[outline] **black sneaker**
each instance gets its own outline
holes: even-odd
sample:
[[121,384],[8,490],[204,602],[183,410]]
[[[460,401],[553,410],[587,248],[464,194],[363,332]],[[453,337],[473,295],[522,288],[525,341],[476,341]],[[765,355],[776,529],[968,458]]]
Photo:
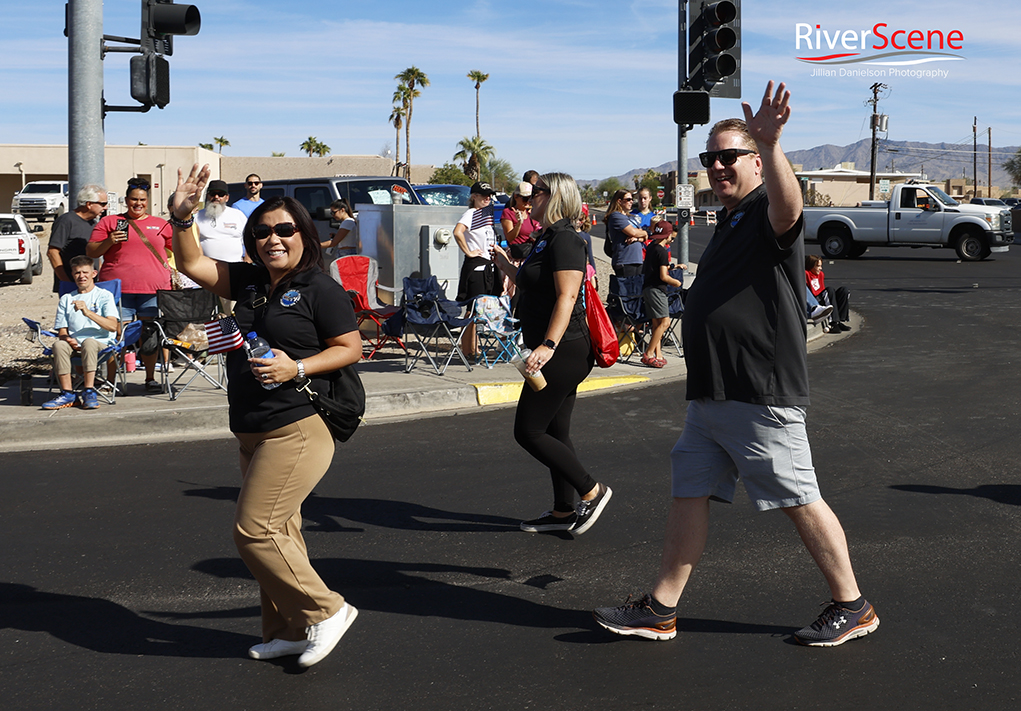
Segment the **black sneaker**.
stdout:
[[849,332],[852,330],[850,326],[842,322],[838,322],[837,326],[841,332]]
[[839,645],[849,640],[869,634],[877,628],[880,621],[871,604],[866,601],[861,610],[854,612],[843,607],[837,602],[827,603],[827,607],[815,622],[794,634],[796,641],[804,645],[830,647]]
[[630,595],[622,606],[598,608],[593,611],[593,616],[598,624],[613,633],[628,636],[635,636],[655,640],[668,640],[676,637],[676,614],[665,616],[658,615],[651,609],[651,596],[647,593],[639,600],[633,600]]
[[520,524],[521,530],[528,532],[567,531],[572,529],[577,520],[577,515],[573,513],[564,517],[558,517],[554,516],[552,511],[547,511],[535,519],[524,521]]
[[577,521],[572,531],[575,534],[579,535],[585,532],[592,527],[601,514],[612,495],[612,490],[603,484],[599,484],[600,492],[595,498],[590,501],[580,500],[576,506]]

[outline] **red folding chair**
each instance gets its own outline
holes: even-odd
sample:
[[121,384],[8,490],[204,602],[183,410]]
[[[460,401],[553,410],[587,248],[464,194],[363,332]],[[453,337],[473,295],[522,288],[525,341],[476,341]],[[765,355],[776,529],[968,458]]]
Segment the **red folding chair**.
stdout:
[[[377,297],[378,279],[378,263],[373,259],[363,255],[353,255],[337,259],[330,265],[330,274],[337,281],[351,294],[361,337],[371,349],[365,359],[372,359],[379,349],[388,343],[394,343],[407,354],[407,348],[400,338],[383,333],[380,326],[391,316],[401,310],[397,306],[379,304]],[[371,321],[375,329],[374,338],[360,328],[365,321]]]

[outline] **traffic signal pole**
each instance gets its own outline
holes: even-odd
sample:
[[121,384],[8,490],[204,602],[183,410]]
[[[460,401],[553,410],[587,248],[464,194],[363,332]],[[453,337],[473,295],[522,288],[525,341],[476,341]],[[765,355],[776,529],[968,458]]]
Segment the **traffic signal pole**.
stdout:
[[[687,62],[688,47],[687,26],[687,0],[679,0],[678,47],[678,91],[685,90],[688,75]],[[691,126],[681,123],[678,127],[678,133],[677,186],[687,182],[687,168],[688,156],[687,133]],[[689,261],[689,220],[679,219],[679,247],[678,262],[686,265]],[[675,188],[675,201],[679,191]],[[679,214],[681,209],[677,206]]]
[[68,167],[71,199],[73,204],[80,188],[86,184],[105,184],[104,130],[102,105],[103,87],[102,43],[103,0],[68,0],[67,22],[68,54]]

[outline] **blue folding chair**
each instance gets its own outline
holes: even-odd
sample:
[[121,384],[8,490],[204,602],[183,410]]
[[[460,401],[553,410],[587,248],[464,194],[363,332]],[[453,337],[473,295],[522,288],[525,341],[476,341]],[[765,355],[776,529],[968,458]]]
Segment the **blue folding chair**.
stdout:
[[[418,360],[424,355],[438,375],[442,375],[456,355],[470,372],[472,367],[461,350],[456,336],[464,327],[472,322],[472,317],[461,317],[462,305],[447,298],[435,275],[425,279],[404,278],[402,306],[404,321],[404,330],[411,333],[417,348],[414,354],[406,349],[405,372],[411,372]],[[445,359],[441,352],[444,346],[444,339],[449,347]]]
[[476,324],[476,331],[479,342],[478,363],[482,363],[485,367],[490,369],[496,364],[502,362],[510,362],[516,352],[516,343],[521,331],[517,319],[511,316],[511,304],[509,296],[483,295],[476,297],[471,311]]
[[645,312],[642,294],[644,279],[642,275],[624,277],[610,276],[609,291],[606,305],[608,314],[618,325],[622,340],[630,334],[634,336],[635,346],[631,349],[621,348],[621,360],[627,363],[635,352],[643,352],[649,336],[648,329],[649,321]]
[[[664,333],[661,341],[664,345],[668,343],[672,344],[677,353],[678,357],[683,357],[683,352],[680,337],[676,334],[675,329],[680,322],[684,312],[683,295],[683,285],[678,287],[667,285],[667,292],[670,321],[667,329]],[[679,269],[674,269],[669,272],[670,276],[683,284],[685,270]]]

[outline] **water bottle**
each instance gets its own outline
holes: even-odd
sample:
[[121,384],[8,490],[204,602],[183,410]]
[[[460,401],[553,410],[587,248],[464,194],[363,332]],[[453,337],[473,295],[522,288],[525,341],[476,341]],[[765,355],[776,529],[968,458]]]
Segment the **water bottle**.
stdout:
[[[271,358],[275,357],[268,343],[253,331],[248,333],[246,337],[246,348],[250,358]],[[260,383],[264,389],[271,390],[279,387],[280,383],[269,383],[263,382],[260,378]]]

